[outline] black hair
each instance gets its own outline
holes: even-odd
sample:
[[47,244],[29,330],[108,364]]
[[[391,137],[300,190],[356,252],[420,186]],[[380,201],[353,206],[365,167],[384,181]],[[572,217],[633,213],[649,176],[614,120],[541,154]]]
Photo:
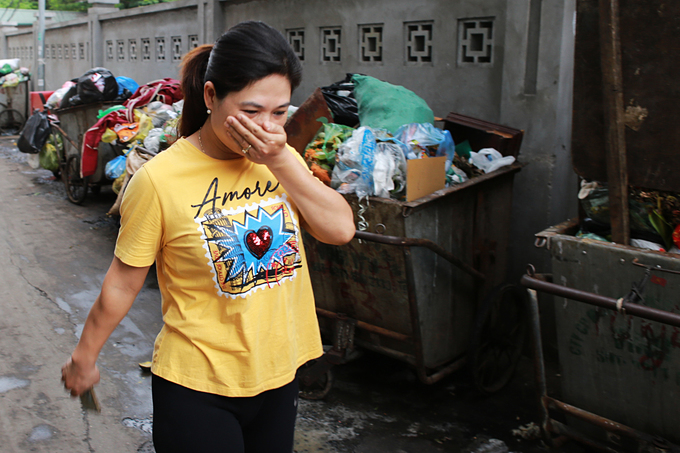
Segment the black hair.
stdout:
[[204,124],[208,116],[203,94],[205,82],[211,81],[215,87],[217,99],[222,99],[231,92],[240,91],[256,81],[275,74],[284,76],[290,81],[292,91],[301,83],[302,68],[301,63],[282,34],[271,26],[259,21],[246,21],[238,24],[227,31],[212,45],[202,45],[187,53],[182,62],[181,71],[181,85],[184,97],[184,104],[179,126],[179,135],[188,136],[194,133]]

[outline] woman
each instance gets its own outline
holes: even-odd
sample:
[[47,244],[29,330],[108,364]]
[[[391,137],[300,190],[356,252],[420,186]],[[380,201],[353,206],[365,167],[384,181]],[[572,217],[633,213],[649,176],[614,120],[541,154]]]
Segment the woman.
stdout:
[[323,354],[300,227],[322,242],[341,245],[354,237],[353,213],[343,197],[314,178],[297,152],[286,144],[285,123],[292,90],[300,84],[301,65],[281,34],[262,22],[244,22],[230,29],[213,45],[200,46],[185,56],[180,78],[185,99],[179,133],[183,138],[143,166],[128,184],[121,209],[121,226],[113,260],[100,294],[90,312],[79,343],[62,370],[62,380],[73,395],[79,395],[100,381],[95,361],[106,339],[127,313],[144,282],[148,270],[155,260],[162,299],[164,325],[156,340],[152,364],[153,435],[156,452],[292,452],[297,400],[296,371],[300,365]]

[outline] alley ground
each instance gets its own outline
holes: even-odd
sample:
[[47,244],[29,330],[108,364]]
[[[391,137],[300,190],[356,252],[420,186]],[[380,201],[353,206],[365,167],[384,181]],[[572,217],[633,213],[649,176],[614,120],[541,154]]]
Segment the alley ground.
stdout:
[[[51,172],[29,166],[25,156],[17,151],[12,138],[4,137],[0,139],[0,452],[88,452],[107,453],[152,452],[150,376],[137,367],[139,362],[150,360],[154,338],[161,325],[159,297],[155,275],[150,275],[133,308],[106,345],[98,362],[103,379],[96,389],[103,408],[100,415],[82,411],[79,399],[71,399],[60,384],[60,368],[75,344],[88,311],[98,291],[111,259],[117,231],[117,221],[105,215],[116,197],[106,186],[97,197],[90,194],[82,207],[67,201],[62,183],[51,179]],[[461,452],[490,453],[551,451],[539,440],[527,440],[512,434],[512,430],[538,421],[531,362],[524,360],[513,383],[494,397],[483,397],[474,392],[462,372],[435,385],[423,386],[403,363],[368,352],[355,361],[335,369],[335,384],[325,401],[301,401],[296,436],[296,452],[409,453]],[[581,452],[580,446],[567,443],[560,452]]]

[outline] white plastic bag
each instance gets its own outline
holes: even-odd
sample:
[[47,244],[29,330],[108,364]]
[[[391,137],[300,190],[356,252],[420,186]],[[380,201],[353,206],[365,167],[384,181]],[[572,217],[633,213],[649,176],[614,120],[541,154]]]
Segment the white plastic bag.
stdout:
[[500,152],[492,148],[485,148],[477,152],[470,152],[470,161],[478,168],[482,170],[486,173],[489,173],[498,169],[504,166],[511,165],[516,159],[512,156],[502,156]]
[[404,191],[406,183],[406,169],[407,167],[405,155],[406,147],[399,142],[393,141],[377,142],[375,151],[374,162],[373,177],[374,191],[373,195],[385,198],[390,198],[393,194],[396,198],[400,193]]
[[149,131],[148,135],[144,138],[143,142],[144,144],[144,148],[153,153],[154,154],[158,154],[160,147],[160,140],[162,135],[164,135],[164,130],[161,128],[154,128]]

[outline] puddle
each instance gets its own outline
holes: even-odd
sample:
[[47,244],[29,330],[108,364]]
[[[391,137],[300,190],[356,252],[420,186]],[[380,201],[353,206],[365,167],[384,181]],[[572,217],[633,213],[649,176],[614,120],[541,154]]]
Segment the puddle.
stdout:
[[10,377],[4,376],[0,378],[0,393],[4,393],[14,389],[19,388],[25,387],[29,385],[30,381],[24,379],[20,379],[15,377]]
[[37,442],[46,440],[50,439],[53,435],[52,428],[48,425],[39,425],[33,428],[32,432],[28,439],[29,442]]
[[152,433],[153,419],[152,417],[144,418],[137,418],[127,417],[122,420],[122,424],[127,427],[135,428],[145,433],[150,434]]
[[65,302],[62,298],[58,297],[56,299],[56,303],[60,309],[64,311],[69,314],[72,314],[72,310],[69,304]]

